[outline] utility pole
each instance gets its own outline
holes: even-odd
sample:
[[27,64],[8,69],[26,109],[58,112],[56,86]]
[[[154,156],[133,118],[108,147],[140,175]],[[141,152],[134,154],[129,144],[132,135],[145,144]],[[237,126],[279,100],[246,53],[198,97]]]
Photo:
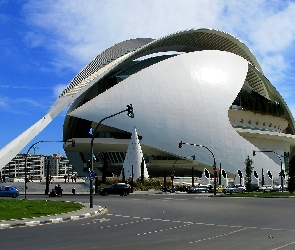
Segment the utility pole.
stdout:
[[48,195],[49,191],[49,181],[50,183],[49,178],[50,178],[49,175],[50,159],[50,157],[47,158],[46,173],[46,182],[45,195]]
[[[93,173],[93,157],[94,153],[93,150],[93,146],[94,142],[95,134],[98,128],[104,120],[108,119],[122,113],[127,111],[127,116],[131,118],[135,118],[134,117],[133,107],[132,104],[128,104],[130,105],[127,105],[127,109],[125,109],[119,112],[112,115],[106,117],[100,120],[100,121],[96,126],[93,132],[93,130],[92,129],[91,145],[90,143],[91,151],[91,168],[90,172]],[[94,179],[90,178],[90,208],[93,208],[93,180]]]
[[181,141],[179,141],[179,148],[182,148],[182,145],[185,144],[193,146],[203,147],[207,149],[212,155],[214,161],[213,163],[214,183],[214,195],[216,195],[216,180],[217,174],[216,163],[214,155],[212,151],[207,147],[203,145],[188,143]]

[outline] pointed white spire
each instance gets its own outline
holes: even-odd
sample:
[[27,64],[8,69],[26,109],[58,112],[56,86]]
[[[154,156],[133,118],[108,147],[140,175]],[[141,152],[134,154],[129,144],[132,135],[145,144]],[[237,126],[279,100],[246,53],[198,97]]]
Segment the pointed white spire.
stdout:
[[131,138],[125,158],[123,165],[124,173],[127,178],[132,176],[132,165],[133,167],[133,175],[134,179],[137,179],[141,177],[141,164],[143,164],[144,173],[144,178],[148,178],[148,173],[145,162],[143,158],[143,154],[141,148],[140,142],[139,141],[137,132],[135,127],[134,126],[134,131],[131,137]]

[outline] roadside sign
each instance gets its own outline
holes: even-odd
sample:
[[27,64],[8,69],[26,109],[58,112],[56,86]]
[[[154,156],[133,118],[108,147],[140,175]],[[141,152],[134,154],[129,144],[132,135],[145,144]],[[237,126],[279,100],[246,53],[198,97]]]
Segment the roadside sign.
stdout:
[[97,174],[93,171],[90,171],[89,174],[90,181],[91,179],[93,181],[96,175]]

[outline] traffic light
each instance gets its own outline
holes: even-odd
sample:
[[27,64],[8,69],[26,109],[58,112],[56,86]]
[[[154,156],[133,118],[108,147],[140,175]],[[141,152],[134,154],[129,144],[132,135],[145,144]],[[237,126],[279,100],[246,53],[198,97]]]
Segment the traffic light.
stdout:
[[92,168],[92,164],[91,160],[88,160],[87,163],[87,172],[90,173]]
[[183,142],[181,140],[179,143],[179,148],[183,148],[182,147]]
[[284,170],[282,170],[279,174],[279,176],[281,176],[285,178]]
[[214,165],[213,168],[214,172],[218,172],[216,165]]
[[253,156],[257,155],[256,154],[256,151],[254,149],[253,151]]
[[75,140],[73,138],[71,142],[72,142],[72,147],[75,147]]
[[91,160],[88,160],[87,163],[87,165],[83,167],[83,172],[85,172],[90,173],[92,168],[92,165]]
[[128,105],[127,106],[127,113],[128,117],[133,118],[134,118],[134,114],[132,104]]

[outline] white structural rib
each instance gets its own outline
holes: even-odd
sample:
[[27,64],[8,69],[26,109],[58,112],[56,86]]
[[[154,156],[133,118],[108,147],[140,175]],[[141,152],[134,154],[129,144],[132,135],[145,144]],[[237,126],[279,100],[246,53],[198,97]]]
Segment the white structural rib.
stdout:
[[91,87],[100,79],[112,69],[122,62],[130,54],[126,54],[94,72],[78,86],[78,89],[73,88],[72,95],[68,95],[60,96],[55,102],[46,115],[20,135],[0,150],[0,170],[16,155],[35,137],[59,114],[69,105]]

